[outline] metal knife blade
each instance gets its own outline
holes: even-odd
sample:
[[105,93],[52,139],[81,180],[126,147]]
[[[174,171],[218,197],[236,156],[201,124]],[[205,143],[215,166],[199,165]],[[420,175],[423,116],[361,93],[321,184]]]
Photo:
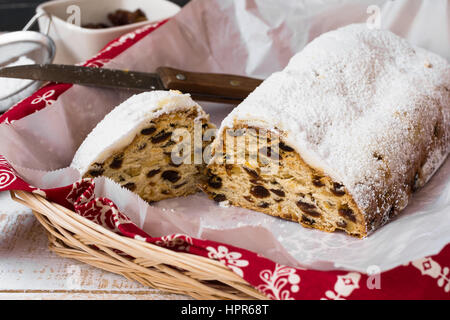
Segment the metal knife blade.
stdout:
[[79,66],[69,65],[47,64],[36,64],[32,65],[25,65],[10,67],[0,68],[0,77],[4,77],[26,79],[64,83],[71,83],[85,85],[115,88],[122,88],[147,91],[154,90],[164,90],[166,89],[162,83],[158,74],[132,71]]
[[192,98],[197,100],[237,104],[246,98],[255,88],[261,84],[262,80],[236,75],[192,72],[166,67],[158,67],[155,73],[149,73],[133,71],[68,65],[48,64],[35,64],[0,68],[0,77],[18,78],[63,83],[72,83],[82,85],[125,89],[137,91],[166,90],[177,90],[191,94]]

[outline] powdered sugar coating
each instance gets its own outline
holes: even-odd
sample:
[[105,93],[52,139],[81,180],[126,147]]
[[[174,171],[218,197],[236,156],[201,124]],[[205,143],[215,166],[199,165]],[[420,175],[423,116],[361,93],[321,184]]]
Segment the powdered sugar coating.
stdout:
[[150,120],[157,118],[163,114],[180,110],[186,110],[192,108],[196,108],[198,115],[195,121],[208,117],[203,110],[197,103],[192,100],[189,94],[182,94],[177,91],[152,91],[134,95],[108,113],[105,117],[92,131],[86,138],[79,148],[74,157],[71,166],[79,171],[82,175],[86,173],[92,163],[97,162],[102,162],[112,154],[131,143],[135,137],[144,127],[148,126]]
[[[320,36],[295,55],[283,71],[273,74],[265,81],[223,121],[220,130],[233,126],[236,121],[243,121],[250,124],[282,132],[287,142],[296,149],[308,164],[323,171],[337,181],[343,183],[368,221],[377,216],[381,217],[381,225],[387,221],[392,210],[401,210],[406,206],[411,190],[424,185],[447,157],[450,147],[450,67],[447,61],[435,54],[413,46],[403,39],[386,30],[371,30],[362,24],[347,26]],[[368,223],[366,231],[370,232],[373,227]]]

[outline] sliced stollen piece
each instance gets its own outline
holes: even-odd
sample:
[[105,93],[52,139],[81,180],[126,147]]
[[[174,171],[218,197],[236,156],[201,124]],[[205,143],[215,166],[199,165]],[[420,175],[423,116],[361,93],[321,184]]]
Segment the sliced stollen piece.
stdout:
[[298,222],[305,226],[327,231],[342,230],[355,237],[364,237],[397,215],[408,203],[411,193],[424,185],[446,159],[450,148],[450,67],[447,61],[437,55],[412,45],[387,30],[370,30],[364,25],[350,25],[322,35],[306,46],[303,51],[294,56],[283,71],[273,74],[230,114],[223,122],[213,146],[213,157],[208,167],[208,179],[201,187],[216,201],[251,209]]
[[[182,94],[177,91],[152,91],[133,96],[112,110],[92,131],[79,148],[74,157],[71,166],[79,170],[83,177],[92,177],[105,176],[110,178],[126,188],[140,195],[144,200],[151,202],[173,197],[182,196],[194,193],[198,190],[197,185],[205,166],[202,161],[194,161],[194,149],[201,156],[207,142],[202,141],[203,134],[207,129],[215,127],[209,121],[209,117],[197,103],[193,101],[188,94]],[[195,133],[201,138],[194,142]]]

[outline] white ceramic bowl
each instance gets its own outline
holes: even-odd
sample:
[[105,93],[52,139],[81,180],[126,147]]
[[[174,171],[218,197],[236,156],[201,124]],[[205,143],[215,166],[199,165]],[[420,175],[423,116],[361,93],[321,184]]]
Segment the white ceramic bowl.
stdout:
[[[86,60],[98,53],[107,43],[120,36],[146,24],[152,23],[166,19],[174,15],[180,10],[179,6],[171,2],[164,0],[59,0],[46,2],[38,6],[36,10],[38,14],[44,13],[51,17],[51,23],[49,31],[49,36],[53,39],[56,44],[56,49],[55,63],[75,64]],[[146,14],[148,21],[141,22],[128,25],[103,29],[91,29],[83,28],[75,24],[77,20],[75,15],[79,12],[79,17],[80,25],[91,23],[108,23],[107,15],[119,9],[123,9],[133,11],[139,8]],[[48,24],[48,17],[45,15],[39,19],[39,25],[41,32],[46,32]]]

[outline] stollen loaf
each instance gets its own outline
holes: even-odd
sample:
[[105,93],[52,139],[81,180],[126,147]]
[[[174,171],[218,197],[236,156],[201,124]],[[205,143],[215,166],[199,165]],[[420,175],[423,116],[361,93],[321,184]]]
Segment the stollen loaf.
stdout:
[[447,158],[450,146],[450,65],[444,58],[426,50],[412,45],[406,40],[386,30],[369,29],[365,24],[354,24],[326,33],[315,39],[291,59],[285,69],[270,76],[256,90],[225,118],[213,146],[213,157],[208,166],[208,177],[201,186],[212,198],[221,203],[247,208],[297,222],[304,226],[330,232],[340,230],[356,237],[364,237],[394,218],[407,205],[412,193],[425,184]]
[[199,179],[206,165],[201,161],[196,163],[194,159],[195,144],[193,140],[196,129],[200,136],[200,143],[197,150],[201,155],[207,143],[202,141],[202,134],[207,130],[215,126],[209,122],[209,117],[198,104],[191,99],[190,95],[181,93],[177,91],[150,91],[133,96],[112,110],[92,131],[80,146],[73,159],[71,166],[79,171],[84,178],[91,178],[105,176],[113,180],[122,186],[140,195],[145,201],[152,202],[179,196],[183,196],[197,192]]

